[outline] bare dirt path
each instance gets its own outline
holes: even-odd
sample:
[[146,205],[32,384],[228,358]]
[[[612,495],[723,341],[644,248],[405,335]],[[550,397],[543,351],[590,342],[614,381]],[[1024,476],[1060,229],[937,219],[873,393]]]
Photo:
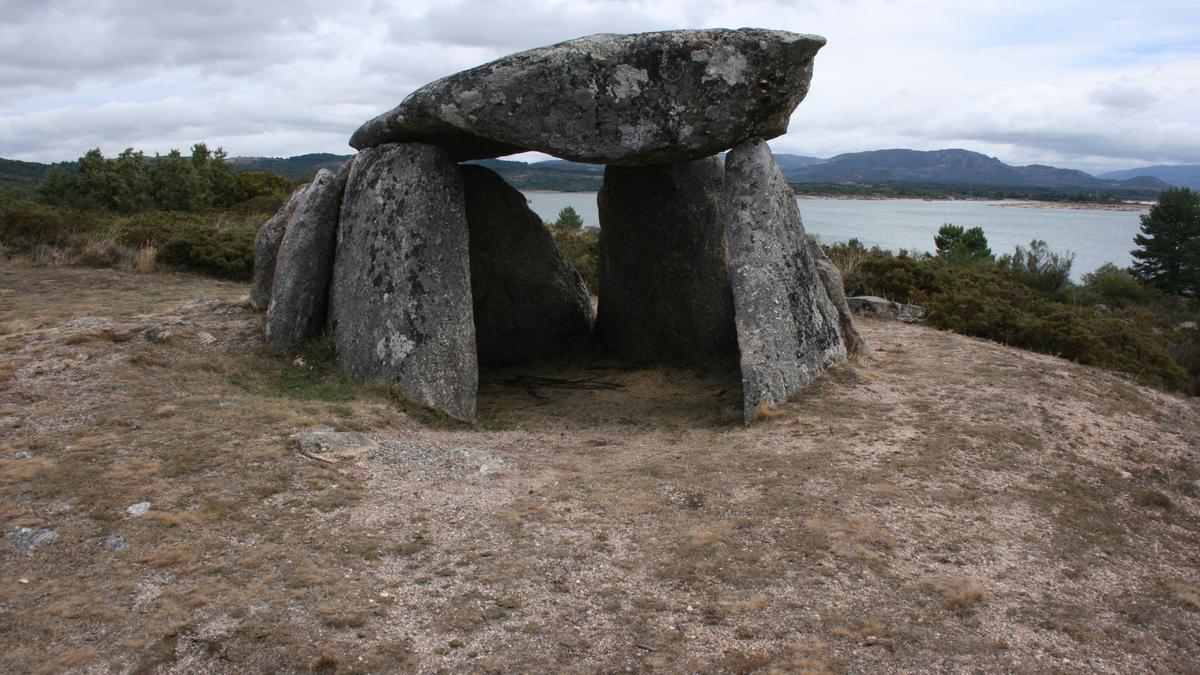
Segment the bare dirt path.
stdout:
[[[0,264],[0,603],[0,671],[170,672],[470,670],[933,671],[1188,671],[1200,660],[1200,407],[1073,363],[919,327],[867,322],[873,357],[833,371],[802,397],[746,430],[737,423],[737,379],[730,372],[624,371],[584,360],[483,374],[479,425],[453,425],[405,405],[383,388],[353,385],[330,374],[319,355],[272,357],[260,344],[261,319],[240,302],[246,287],[198,278]],[[373,443],[359,454],[328,463],[298,454],[292,436],[316,428],[362,432]],[[536,377],[607,383],[620,388],[562,389]],[[27,553],[17,545],[44,529],[58,536]],[[150,505],[141,517],[126,511],[142,501]]]

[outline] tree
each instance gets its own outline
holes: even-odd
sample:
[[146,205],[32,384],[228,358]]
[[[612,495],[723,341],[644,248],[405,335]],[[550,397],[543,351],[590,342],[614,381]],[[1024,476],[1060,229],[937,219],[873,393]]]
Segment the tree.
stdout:
[[947,223],[940,228],[934,240],[938,256],[958,262],[971,262],[992,260],[993,256],[982,228],[976,227],[968,229]]
[[198,210],[210,200],[205,181],[196,168],[195,162],[183,157],[178,149],[174,149],[164,156],[158,156],[154,172],[154,198],[158,207],[163,210],[190,211]]
[[1172,294],[1195,297],[1200,289],[1200,194],[1187,188],[1164,190],[1149,213],[1141,217],[1141,234],[1136,235],[1134,240],[1138,248],[1130,253],[1136,260],[1132,267],[1133,274],[1144,282]]
[[149,209],[153,204],[152,194],[153,184],[152,168],[147,163],[143,152],[126,148],[115,161],[115,172],[119,180],[112,202],[112,208],[123,213],[131,213]]
[[581,217],[571,206],[565,206],[559,213],[555,225],[556,228],[573,230],[580,230],[583,225],[583,221]]
[[999,262],[1001,266],[1007,268],[1013,279],[1024,285],[1049,295],[1064,289],[1070,284],[1070,272],[1075,256],[1073,252],[1056,253],[1050,250],[1044,240],[1032,240],[1028,249],[1017,245],[1012,256],[1004,255]]

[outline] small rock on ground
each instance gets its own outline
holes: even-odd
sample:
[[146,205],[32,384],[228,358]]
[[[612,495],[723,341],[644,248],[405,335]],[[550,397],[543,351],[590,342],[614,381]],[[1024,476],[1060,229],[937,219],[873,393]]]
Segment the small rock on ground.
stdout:
[[36,548],[44,544],[50,543],[58,539],[59,535],[55,530],[44,528],[35,530],[31,528],[18,526],[9,535],[9,539],[19,551],[32,556]]
[[106,538],[104,545],[107,550],[113,552],[119,552],[128,550],[130,548],[129,544],[125,541],[121,535],[117,534],[113,534]]

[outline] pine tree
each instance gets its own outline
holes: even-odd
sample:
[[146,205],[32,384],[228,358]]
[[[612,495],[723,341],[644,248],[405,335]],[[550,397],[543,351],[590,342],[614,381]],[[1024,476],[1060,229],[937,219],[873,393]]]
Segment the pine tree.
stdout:
[[554,226],[561,229],[580,230],[583,225],[583,221],[581,217],[571,206],[565,206],[559,213]]
[[1138,248],[1130,253],[1136,260],[1132,267],[1134,275],[1144,282],[1169,293],[1193,297],[1200,291],[1200,194],[1186,188],[1164,190],[1148,214],[1141,216],[1141,234],[1136,235],[1134,240]]

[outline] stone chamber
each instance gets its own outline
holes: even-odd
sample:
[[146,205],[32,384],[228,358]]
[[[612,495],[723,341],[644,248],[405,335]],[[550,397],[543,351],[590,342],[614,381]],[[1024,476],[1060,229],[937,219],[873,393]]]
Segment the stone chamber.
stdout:
[[[512,55],[431,83],[406,98],[398,107],[364,124],[350,139],[359,152],[336,174],[325,169],[297,190],[258,234],[251,300],[266,313],[266,340],[285,353],[325,333],[331,337],[340,369],[354,378],[392,383],[414,401],[463,420],[475,418],[480,366],[529,363],[585,348],[629,367],[661,364],[702,368],[723,360],[738,363],[744,420],[749,423],[762,408],[793,397],[826,368],[865,348],[842,292],[840,274],[806,238],[796,201],[765,141],[785,132],[792,111],[805,96],[822,38],[761,29],[713,30],[591,36]],[[606,166],[600,193],[599,289],[588,289],[523,196],[495,173],[469,161],[531,150]]]

